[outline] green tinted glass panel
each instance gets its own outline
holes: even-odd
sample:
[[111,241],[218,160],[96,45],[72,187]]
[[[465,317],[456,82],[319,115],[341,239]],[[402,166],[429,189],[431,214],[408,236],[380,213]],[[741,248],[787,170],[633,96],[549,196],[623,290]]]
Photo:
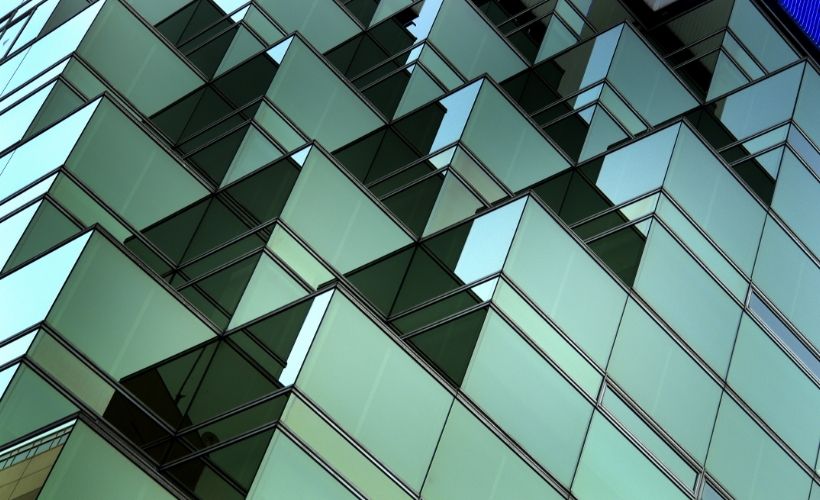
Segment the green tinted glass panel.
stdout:
[[820,390],[771,340],[748,316],[744,315],[739,332],[727,381],[778,434],[808,463],[814,462],[820,438],[820,424],[815,417],[820,411]]
[[357,34],[360,30],[351,18],[340,6],[331,0],[310,0],[295,2],[288,0],[259,0],[258,5],[265,11],[288,33],[298,31],[308,39],[320,52],[324,52]]
[[333,150],[376,129],[383,124],[382,120],[319,58],[299,39],[293,38],[280,67],[267,93],[268,98],[311,138],[318,140],[329,150]]
[[472,112],[465,128],[462,140],[493,173],[508,187],[514,192],[570,167],[568,163],[555,149],[506,99],[494,86],[486,82],[483,83]]
[[118,498],[125,500],[138,500],[148,498],[162,500],[175,498],[111,445],[81,422],[77,422],[37,499],[50,499],[81,498],[91,500]]
[[811,480],[764,432],[738,405],[727,397],[723,397],[711,444],[706,467],[736,498],[744,500],[760,500],[773,498],[786,499],[803,499],[808,496]]
[[369,497],[388,500],[393,499],[411,499],[408,495],[392,481],[385,476],[374,464],[348,442],[306,405],[296,398],[292,398],[283,420],[289,429],[293,431],[311,447],[326,459],[335,468],[348,478]]
[[117,212],[139,229],[143,228],[205,196],[208,192],[196,179],[107,99],[103,99],[72,153],[66,161],[67,167]]
[[[527,205],[511,248],[504,270],[535,302],[546,313],[598,363],[605,366],[626,299],[626,294],[586,252],[542,209],[531,200]],[[596,314],[590,314],[589,309],[594,304]]]
[[78,411],[76,407],[32,370],[24,365],[17,365],[15,373],[15,367],[8,368],[0,375],[2,379],[10,375],[14,376],[0,399],[0,443],[4,444],[33,432],[42,427]]
[[340,272],[345,273],[410,243],[411,239],[357,186],[349,179],[316,148],[310,152],[289,199],[282,213],[282,217],[307,243]]
[[740,317],[740,308],[659,224],[652,224],[649,236],[634,288],[673,329],[721,375],[726,371]]
[[772,205],[775,210],[788,225],[815,254],[820,254],[820,227],[815,223],[820,212],[820,184],[816,179],[788,148],[783,155]]
[[337,292],[329,305],[312,347],[297,381],[298,386],[348,432],[414,488],[420,489],[453,398],[441,386],[347,299]]
[[558,494],[464,407],[457,402],[451,411],[422,492],[423,497],[432,500],[447,500],[459,498],[495,498],[551,500],[561,498]]
[[601,383],[602,377],[588,361],[584,358],[544,319],[522,298],[504,281],[500,281],[492,300],[541,348],[585,390],[590,397],[596,397]]
[[78,49],[78,53],[112,85],[146,115],[151,115],[203,84],[202,80],[153,33],[119,2],[112,2],[105,5]]
[[686,89],[640,39],[631,29],[623,29],[607,78],[613,85],[651,125],[656,125],[697,106],[697,102]]
[[478,404],[534,457],[538,460],[564,484],[569,484],[579,455],[592,409],[591,405],[571,386],[508,325],[492,310],[488,315],[462,388]]
[[48,318],[49,323],[100,367],[118,379],[213,337],[213,332],[176,299],[102,236],[95,235],[72,273]]
[[820,323],[817,319],[816,299],[820,293],[820,270],[786,233],[770,218],[765,226],[753,277],[754,281],[774,303],[808,338],[815,346],[820,345]]
[[745,272],[751,272],[765,217],[765,211],[687,127],[682,127],[664,184],[671,194],[703,229],[708,233]]
[[333,500],[351,500],[357,498],[336,480],[287,437],[277,431],[273,438],[247,496],[248,500],[271,500],[283,498],[311,498]]
[[[430,32],[429,39],[454,66],[469,80],[487,72],[497,81],[501,81],[527,68],[525,63],[468,3],[467,0],[448,0],[443,3]],[[455,31],[451,28],[458,24],[459,30]]]
[[617,383],[624,389],[659,423],[697,459],[704,462],[721,393],[720,387],[631,299],[627,304],[609,365],[608,371]]
[[256,266],[239,303],[229,326],[231,328],[243,324],[307,295],[307,291],[300,285],[293,278],[268,256],[263,254]]
[[596,413],[592,421],[587,439],[572,488],[573,493],[581,500],[613,499],[628,500],[684,499],[688,498],[617,430],[605,418]]

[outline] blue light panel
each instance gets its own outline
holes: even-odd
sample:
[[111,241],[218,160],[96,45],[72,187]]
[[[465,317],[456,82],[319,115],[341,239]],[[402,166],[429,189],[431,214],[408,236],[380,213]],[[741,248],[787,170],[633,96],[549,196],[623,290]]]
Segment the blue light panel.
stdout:
[[820,47],[820,0],[777,0],[781,7],[792,17],[802,30],[806,33],[816,46]]

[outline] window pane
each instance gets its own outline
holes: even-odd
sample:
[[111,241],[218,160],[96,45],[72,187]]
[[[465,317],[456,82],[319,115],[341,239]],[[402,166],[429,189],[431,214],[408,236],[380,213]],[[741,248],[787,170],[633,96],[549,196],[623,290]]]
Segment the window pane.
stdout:
[[673,329],[721,375],[726,371],[740,317],[740,309],[706,272],[701,268],[659,224],[652,224],[649,236],[634,288]]
[[72,273],[48,318],[49,323],[104,370],[118,379],[209,339],[214,336],[212,330],[102,236],[94,235],[78,264]]
[[745,272],[750,273],[754,263],[757,247],[765,218],[765,211],[687,127],[682,127],[664,184],[671,194],[703,229],[708,233]]
[[472,112],[465,128],[462,140],[493,173],[508,187],[514,192],[522,189],[569,167],[568,163],[555,149],[506,99],[502,94],[489,83],[485,82],[482,86]]
[[318,139],[327,150],[334,150],[370,132],[383,125],[382,120],[306,46],[298,38],[292,38],[286,54],[267,93],[268,98],[311,138]]
[[626,307],[608,369],[614,380],[636,400],[644,410],[701,462],[705,459],[714,420],[716,415],[721,393],[720,387],[666,334],[636,302],[629,300]]
[[489,311],[462,388],[480,406],[517,441],[563,483],[569,485],[584,438],[592,407],[573,387],[494,312]]
[[774,498],[792,500],[804,499],[808,496],[811,480],[745,413],[737,404],[726,396],[722,400],[706,466],[709,471],[739,500],[761,500]]
[[455,403],[451,411],[422,492],[424,498],[431,500],[494,498],[551,500],[561,498],[558,494],[466,409],[459,403]]
[[[535,302],[551,318],[597,362],[603,366],[608,358],[627,295],[584,250],[542,209],[534,201],[529,201],[525,210],[505,266],[505,271]],[[595,313],[590,315],[590,309],[594,304]]]
[[661,499],[670,500],[688,498],[617,430],[603,417],[596,412],[593,419],[572,489],[573,493],[581,500],[615,499],[620,500],[653,500]]
[[372,201],[315,147],[310,152],[289,199],[282,213],[282,217],[307,243],[340,272],[345,273],[410,243],[411,239]]
[[339,293],[335,293],[320,327],[313,345],[297,381],[297,385],[347,431],[415,489],[420,489],[453,398],[441,386],[347,299]]
[[740,395],[806,462],[811,463],[815,460],[820,439],[820,424],[816,417],[820,410],[820,390],[771,340],[748,316],[744,315],[739,332],[727,381]]

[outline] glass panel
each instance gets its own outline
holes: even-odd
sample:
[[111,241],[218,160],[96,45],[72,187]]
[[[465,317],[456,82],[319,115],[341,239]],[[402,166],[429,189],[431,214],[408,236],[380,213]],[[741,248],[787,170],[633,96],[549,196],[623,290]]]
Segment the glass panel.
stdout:
[[817,319],[816,299],[820,293],[820,270],[772,219],[767,219],[753,276],[754,281],[766,295],[794,324],[816,346],[820,346],[820,323]]
[[648,447],[651,452],[673,471],[676,476],[693,489],[697,478],[697,473],[630,408],[611,390],[607,390],[604,396],[604,404],[615,416],[619,421],[627,427],[632,434],[636,436],[641,443]]
[[272,108],[267,103],[263,102],[253,118],[280,143],[288,151],[293,151],[305,143],[305,140]]
[[0,165],[7,161],[4,169],[0,173],[0,199],[3,199],[52,170],[62,165],[65,161],[99,102],[95,101],[76,112],[56,125],[17,148],[14,152],[0,159]]
[[808,497],[811,480],[760,427],[756,425],[734,401],[725,396],[722,400],[711,444],[706,467],[735,497],[747,500],[760,500],[773,498],[794,499],[802,499]]
[[618,205],[662,185],[678,134],[679,126],[675,125],[645,137],[627,146],[607,155],[599,166],[598,161],[591,162],[589,166],[582,168],[584,172],[607,197],[612,205]]
[[43,331],[32,345],[29,354],[31,358],[62,384],[99,414],[104,413],[114,393],[114,389],[110,385],[64,347]]
[[634,288],[673,329],[721,375],[726,372],[740,316],[740,308],[659,224],[654,224],[651,229],[641,265],[636,279]]
[[745,272],[750,273],[754,264],[757,246],[765,219],[765,211],[734,178],[687,127],[682,127],[664,185],[669,192],[705,231]]
[[[737,139],[743,139],[781,122],[791,118],[804,66],[799,65],[760,81],[716,103],[715,114],[729,131]],[[757,111],[750,114],[751,108]]]
[[504,281],[500,281],[493,297],[493,301],[540,347],[593,398],[597,397],[602,377],[564,338],[560,336],[550,324],[540,316],[538,312],[520,297],[514,289]]
[[[584,250],[542,209],[530,200],[525,210],[504,269],[507,273],[534,301],[551,318],[597,362],[604,366],[608,357],[626,299],[626,294]],[[596,314],[588,314],[589,304],[595,304]]]
[[[107,99],[103,99],[76,147],[66,162],[67,167],[107,203],[137,228],[143,228],[205,196],[209,192],[192,175],[140,129]],[[115,163],[119,168],[110,168]]]
[[[489,74],[497,81],[501,81],[525,69],[525,63],[465,0],[447,0],[443,3],[430,32],[429,39],[441,52],[468,80],[485,73]],[[456,24],[460,29],[456,32],[452,28]]]
[[600,414],[596,413],[593,418],[589,433],[572,488],[573,492],[579,500],[610,499],[625,500],[686,499],[685,495]]
[[815,223],[817,215],[820,214],[820,184],[815,178],[794,155],[788,148],[784,153],[773,200],[771,205],[789,226],[815,255],[820,255],[820,227]]
[[736,0],[728,26],[749,49],[768,71],[772,71],[788,64],[798,59],[797,55],[793,51],[780,36],[777,32],[749,0]]
[[617,383],[633,397],[649,415],[653,418],[701,463],[705,460],[713,425],[721,395],[721,389],[650,317],[636,302],[630,300],[627,304],[609,364],[608,371]]
[[247,285],[228,328],[230,329],[236,326],[243,324],[307,295],[307,291],[276,263],[269,257],[263,253]]
[[267,245],[275,254],[281,258],[298,274],[310,285],[315,289],[335,278],[332,274],[298,242],[283,229],[278,225],[275,227]]
[[22,139],[26,131],[32,122],[54,86],[54,83],[37,92],[12,108],[4,112],[0,117],[0,151],[4,150],[15,143]]
[[302,42],[297,39],[293,39],[267,93],[268,98],[310,137],[319,141],[329,150],[334,150],[370,132],[383,125],[382,120],[344,83]]
[[259,0],[258,5],[265,10],[288,34],[298,30],[319,52],[325,52],[360,32],[354,21],[344,11],[340,6],[331,0],[306,0],[295,2],[288,0]]
[[569,164],[541,134],[509,103],[503,95],[489,83],[484,82],[480,91],[473,111],[467,123],[462,140],[490,170],[508,187],[515,192],[567,168]]
[[491,311],[487,315],[473,358],[462,386],[463,390],[531,454],[565,485],[570,483],[593,407],[553,368],[524,341],[500,316]]
[[211,330],[140,268],[100,235],[95,235],[72,273],[48,318],[49,323],[104,370],[118,379],[213,337]]
[[631,29],[624,29],[613,58],[607,78],[613,85],[651,125],[656,125],[697,106],[697,102],[680,82],[675,79],[663,63],[643,43]]
[[291,195],[282,213],[282,217],[307,243],[340,272],[345,273],[401,247],[413,241],[395,223],[350,180],[317,149],[313,148],[310,152]]
[[77,422],[45,485],[37,498],[47,500],[53,500],[67,498],[82,498],[90,500],[100,500],[114,498],[120,498],[124,500],[136,500],[147,498],[162,500],[170,500],[174,497],[102,438],[81,422]]
[[811,463],[815,460],[820,438],[820,424],[815,417],[820,411],[820,390],[769,338],[747,315],[742,319],[727,381],[738,393],[806,462]]
[[454,403],[422,491],[423,497],[430,500],[448,500],[456,498],[494,498],[556,500],[561,497],[464,407],[459,403]]
[[794,353],[819,380],[820,378],[820,361],[811,352],[764,302],[754,292],[750,294],[748,308]]
[[[16,365],[0,372],[0,390],[5,389],[0,400],[0,445],[5,444],[12,440],[20,438],[60,419],[77,412],[77,408],[31,369],[24,365]],[[7,377],[13,377],[9,384]]]
[[421,487],[453,397],[418,365],[345,297],[337,293],[331,301],[297,382],[298,386],[348,432],[416,490]]
[[0,269],[2,269],[11,255],[39,207],[42,202],[38,202],[33,205],[17,213],[0,223]]
[[338,482],[287,437],[276,431],[247,496],[247,500],[273,500],[283,498],[309,498],[333,500],[352,500],[357,498]]
[[107,3],[77,50],[79,55],[144,114],[151,115],[203,84],[201,78],[192,70],[155,35],[122,5],[117,2]]
[[0,282],[0,304],[3,304],[4,318],[0,325],[0,339],[5,339],[31,325],[44,320],[89,239],[90,233],[86,233],[26,266],[4,277]]
[[286,410],[283,422],[315,451],[321,455],[335,468],[365,493],[368,497],[388,500],[411,499],[406,493],[371,462],[298,398],[292,397]]

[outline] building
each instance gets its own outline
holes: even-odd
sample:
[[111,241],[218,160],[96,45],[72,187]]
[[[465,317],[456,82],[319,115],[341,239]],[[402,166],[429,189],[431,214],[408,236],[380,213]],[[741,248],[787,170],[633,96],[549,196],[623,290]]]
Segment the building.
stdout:
[[372,499],[819,500],[820,424],[820,83],[809,13],[755,0],[379,0],[96,0],[0,0],[0,499]]

